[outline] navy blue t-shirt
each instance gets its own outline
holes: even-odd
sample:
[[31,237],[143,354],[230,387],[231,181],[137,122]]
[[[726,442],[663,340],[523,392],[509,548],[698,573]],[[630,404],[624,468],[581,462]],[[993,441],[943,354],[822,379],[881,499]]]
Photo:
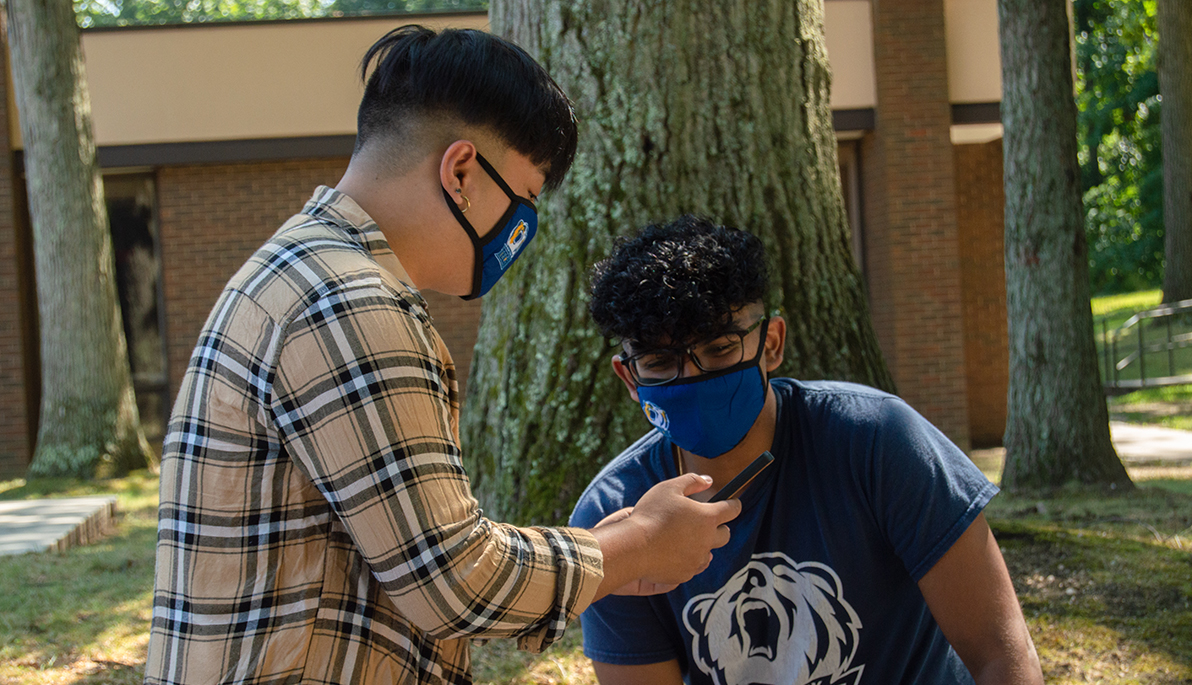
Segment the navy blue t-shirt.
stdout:
[[[962,534],[998,491],[953,443],[899,398],[858,384],[773,379],[778,405],[773,463],[742,494],[743,513],[729,524],[731,539],[726,547],[715,550],[710,568],[672,592],[651,597],[605,597],[582,614],[585,654],[595,661],[613,664],[647,664],[677,659],[691,684],[745,685],[750,683],[835,685],[974,682],[938,628],[916,584]],[[610,513],[634,504],[652,485],[678,475],[670,441],[653,430],[606,466],[583,493],[571,518],[571,525],[590,528]]]

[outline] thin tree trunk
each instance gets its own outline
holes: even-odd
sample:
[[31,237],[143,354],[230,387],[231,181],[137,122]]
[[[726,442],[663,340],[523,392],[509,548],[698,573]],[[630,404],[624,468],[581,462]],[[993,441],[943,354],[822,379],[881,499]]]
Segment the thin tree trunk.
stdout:
[[576,102],[582,132],[577,162],[563,188],[544,198],[541,236],[507,279],[486,298],[470,380],[463,434],[469,473],[490,514],[521,522],[559,523],[598,468],[650,428],[609,367],[616,342],[605,342],[590,322],[587,309],[590,266],[608,255],[616,238],[689,211],[755,232],[766,245],[775,275],[767,306],[783,308],[788,322],[787,362],[781,373],[802,378],[842,378],[890,389],[893,385],[871,329],[863,285],[852,257],[837,167],[837,145],[832,126],[821,0],[715,0],[658,3],[647,0],[494,0],[489,11],[493,30],[519,43],[538,59]]
[[1164,303],[1192,299],[1192,0],[1158,0],[1159,59],[1158,70],[1162,97],[1161,126],[1164,188],[1165,265],[1163,289]]
[[1065,0],[999,0],[1003,88],[1005,216],[1005,253],[1010,369],[1007,425],[1005,436],[1006,460],[1001,483],[1009,489],[1051,487],[1070,481],[1131,486],[1110,439],[1107,410],[1099,379],[1091,315],[1087,256],[1076,149],[1076,121]]
[[90,109],[77,28],[70,0],[8,0],[7,11],[15,91],[24,145],[29,204],[33,230],[41,334],[42,398],[37,445],[30,474],[87,477],[120,474],[153,458],[141,430],[130,374],[115,285],[112,247],[92,131]]

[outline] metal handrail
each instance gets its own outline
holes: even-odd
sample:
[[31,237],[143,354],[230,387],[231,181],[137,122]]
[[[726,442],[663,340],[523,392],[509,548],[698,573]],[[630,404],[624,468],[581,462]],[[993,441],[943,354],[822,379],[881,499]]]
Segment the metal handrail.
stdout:
[[[1159,352],[1165,350],[1172,352],[1175,348],[1182,347],[1192,343],[1192,332],[1187,334],[1173,335],[1168,335],[1168,342],[1158,343],[1147,344],[1145,352]],[[1118,361],[1115,365],[1115,368],[1118,372],[1123,370],[1140,357],[1140,350],[1134,350]],[[1169,371],[1172,364],[1169,359]]]
[[[1192,374],[1175,375],[1174,360],[1174,350],[1192,345],[1192,333],[1172,334],[1172,319],[1177,315],[1192,312],[1192,299],[1162,305],[1134,314],[1111,333],[1107,329],[1106,319],[1102,319],[1102,348],[1106,378],[1104,384],[1107,393],[1127,392],[1145,387],[1192,384]],[[1167,376],[1147,378],[1146,354],[1165,350],[1168,354]],[[1147,343],[1145,339],[1145,326],[1138,325],[1148,320],[1166,318],[1166,334],[1160,342]],[[1125,338],[1131,328],[1137,327],[1137,348],[1119,359],[1118,340]],[[1138,380],[1122,380],[1119,373],[1136,362],[1139,368]]]

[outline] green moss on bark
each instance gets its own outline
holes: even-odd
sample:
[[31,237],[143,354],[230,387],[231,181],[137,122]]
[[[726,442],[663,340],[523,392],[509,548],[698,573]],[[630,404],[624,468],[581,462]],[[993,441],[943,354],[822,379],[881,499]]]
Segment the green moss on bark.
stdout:
[[462,428],[466,466],[488,515],[523,523],[562,523],[591,476],[650,427],[609,367],[614,348],[593,329],[586,312],[589,268],[609,253],[616,239],[651,223],[692,211],[759,234],[776,268],[768,304],[784,309],[790,327],[783,375],[854,380],[889,389],[893,386],[871,329],[863,287],[850,252],[829,103],[829,76],[820,1],[775,0],[656,3],[643,0],[494,0],[489,11],[492,28],[534,53],[576,103],[582,131],[576,164],[563,187],[545,198],[541,210],[541,237],[485,301]]

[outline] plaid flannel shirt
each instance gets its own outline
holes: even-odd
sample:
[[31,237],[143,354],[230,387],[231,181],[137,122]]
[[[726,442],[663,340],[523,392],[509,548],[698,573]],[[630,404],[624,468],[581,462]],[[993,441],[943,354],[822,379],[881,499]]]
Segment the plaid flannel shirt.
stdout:
[[154,606],[146,674],[146,683],[470,683],[469,637],[519,637],[519,647],[537,651],[556,639],[593,597],[602,575],[600,549],[588,531],[566,528],[516,528],[483,518],[459,459],[457,383],[450,354],[433,327],[424,302],[375,224],[348,196],[322,186],[308,204],[256,252],[225,288],[201,333],[176,401],[163,449]]

